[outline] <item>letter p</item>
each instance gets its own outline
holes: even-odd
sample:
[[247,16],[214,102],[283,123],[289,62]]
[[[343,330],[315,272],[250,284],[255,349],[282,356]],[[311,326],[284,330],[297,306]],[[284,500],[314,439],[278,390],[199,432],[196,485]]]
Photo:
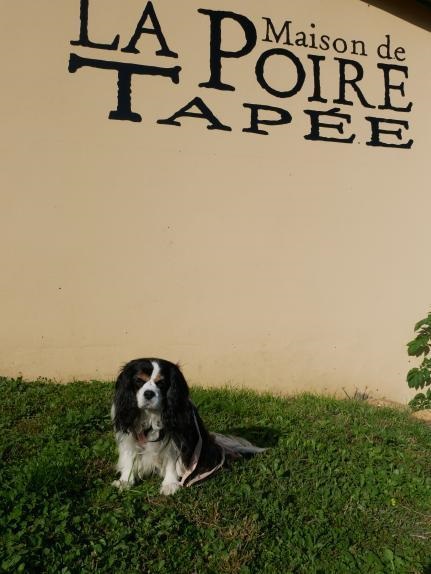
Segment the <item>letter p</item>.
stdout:
[[[249,19],[242,15],[231,12],[223,11],[216,11],[205,9],[198,9],[198,12],[210,16],[210,78],[207,82],[198,84],[201,87],[212,88],[227,91],[234,91],[235,87],[221,81],[222,58],[239,58],[250,53],[256,45],[257,37],[256,29],[253,23]],[[222,21],[227,18],[233,20],[241,26],[244,32],[246,41],[242,48],[236,51],[231,51],[223,50],[221,46],[222,36],[221,31]]]
[[[243,132],[260,134],[264,135],[268,135],[268,132],[259,128],[259,125],[265,125],[267,126],[289,124],[292,120],[292,115],[286,110],[281,108],[263,105],[244,103],[243,107],[251,109],[251,116],[250,127],[242,130]],[[267,118],[265,119],[261,118],[259,114],[260,110],[274,112],[279,117]]]

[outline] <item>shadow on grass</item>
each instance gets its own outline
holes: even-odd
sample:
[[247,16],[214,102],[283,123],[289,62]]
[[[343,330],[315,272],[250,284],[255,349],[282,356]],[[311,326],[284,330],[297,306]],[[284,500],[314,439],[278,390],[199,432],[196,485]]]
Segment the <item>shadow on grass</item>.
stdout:
[[277,445],[281,434],[279,430],[270,427],[252,426],[250,427],[236,427],[223,430],[220,432],[223,434],[236,436],[244,438],[248,440],[255,445],[261,447],[273,447]]

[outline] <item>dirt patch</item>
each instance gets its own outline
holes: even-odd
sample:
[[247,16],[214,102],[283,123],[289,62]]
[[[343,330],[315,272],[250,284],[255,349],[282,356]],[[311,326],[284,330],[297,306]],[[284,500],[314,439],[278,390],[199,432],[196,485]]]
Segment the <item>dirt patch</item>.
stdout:
[[431,425],[431,409],[427,409],[418,411],[412,413],[412,416],[417,419],[422,421],[429,425]]

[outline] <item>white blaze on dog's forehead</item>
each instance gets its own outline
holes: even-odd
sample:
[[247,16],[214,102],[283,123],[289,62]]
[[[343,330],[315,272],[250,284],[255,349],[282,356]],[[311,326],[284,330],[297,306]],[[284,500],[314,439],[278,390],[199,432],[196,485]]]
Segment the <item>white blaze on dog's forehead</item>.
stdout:
[[153,367],[153,371],[150,379],[152,382],[156,382],[162,379],[160,372],[161,371],[160,366],[156,361],[151,361]]

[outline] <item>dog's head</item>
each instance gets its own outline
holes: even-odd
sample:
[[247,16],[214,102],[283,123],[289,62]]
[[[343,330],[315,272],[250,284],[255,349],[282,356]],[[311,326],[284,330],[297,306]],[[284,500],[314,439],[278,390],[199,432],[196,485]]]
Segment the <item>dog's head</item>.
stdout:
[[160,414],[165,427],[175,426],[175,422],[179,415],[187,409],[189,394],[187,383],[178,366],[166,360],[158,359],[143,358],[130,361],[122,369],[117,379],[114,400],[114,425],[117,431],[131,432],[135,429],[143,410]]

